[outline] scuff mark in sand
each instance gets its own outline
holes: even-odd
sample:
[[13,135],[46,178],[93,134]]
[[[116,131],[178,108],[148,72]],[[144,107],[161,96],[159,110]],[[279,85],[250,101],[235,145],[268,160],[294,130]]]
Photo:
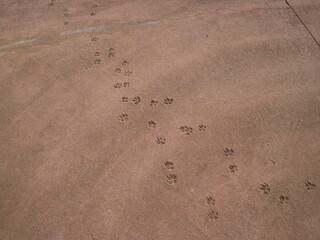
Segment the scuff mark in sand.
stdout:
[[34,39],[24,40],[17,42],[1,46],[0,45],[0,50],[1,50],[13,47],[20,45],[23,45],[24,44],[33,42],[37,40],[35,37]]

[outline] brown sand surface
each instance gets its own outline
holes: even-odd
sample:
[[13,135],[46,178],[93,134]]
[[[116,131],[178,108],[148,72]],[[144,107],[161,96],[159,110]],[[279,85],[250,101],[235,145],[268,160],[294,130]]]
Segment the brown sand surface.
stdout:
[[318,0],[265,0],[104,0],[0,0],[0,240],[207,240],[320,240],[320,46],[320,4]]

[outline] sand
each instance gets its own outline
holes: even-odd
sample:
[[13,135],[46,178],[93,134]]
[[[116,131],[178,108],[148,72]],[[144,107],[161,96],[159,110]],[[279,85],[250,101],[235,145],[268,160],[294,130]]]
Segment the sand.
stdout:
[[54,0],[2,0],[0,4],[0,239],[5,240],[181,240],[320,240],[320,160],[320,2],[316,0],[247,0],[243,1],[229,0],[121,0],[113,1]]

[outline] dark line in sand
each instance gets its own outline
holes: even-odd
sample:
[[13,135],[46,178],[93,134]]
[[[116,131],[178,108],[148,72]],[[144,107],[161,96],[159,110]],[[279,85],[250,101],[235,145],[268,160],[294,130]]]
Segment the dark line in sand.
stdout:
[[320,45],[316,38],[314,36],[308,28],[304,23],[302,20],[293,8],[289,3],[287,0],[285,0],[286,3],[291,9],[302,24],[305,28],[316,43],[318,46],[319,48],[320,46]]

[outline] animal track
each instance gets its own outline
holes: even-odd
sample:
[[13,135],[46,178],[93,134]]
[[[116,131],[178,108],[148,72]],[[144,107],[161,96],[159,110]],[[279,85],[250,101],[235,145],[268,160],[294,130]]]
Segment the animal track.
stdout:
[[167,177],[167,183],[170,185],[174,185],[177,181],[177,175],[175,174],[168,174]]
[[115,72],[120,73],[121,73],[121,69],[120,68],[116,68],[115,71]]
[[89,15],[94,16],[97,14],[93,12]]
[[200,124],[198,129],[200,130],[198,131],[206,131],[206,125]]
[[316,186],[317,185],[312,182],[308,180],[305,182],[305,184],[307,188],[307,190],[311,190],[315,188]]
[[129,98],[128,100],[128,97],[122,97],[122,102],[128,102]]
[[165,170],[170,171],[174,169],[174,166],[172,162],[168,161],[164,163],[164,166]]
[[93,8],[97,8],[98,6],[99,5],[95,4],[91,7]]
[[128,114],[120,114],[119,117],[119,119],[121,122],[128,121]]
[[280,195],[279,198],[280,203],[283,204],[287,204],[289,199],[288,197],[284,195]]
[[123,60],[122,65],[128,65],[130,63],[126,60]]
[[159,137],[157,137],[156,141],[157,143],[162,145],[166,143],[166,138],[161,136]]
[[71,14],[68,13],[64,13],[64,17],[67,17]]
[[234,165],[229,165],[229,170],[230,172],[235,173],[237,170],[237,165],[233,164]]
[[47,5],[51,6],[54,6],[54,2],[51,2]]
[[208,196],[207,199],[208,206],[209,205],[215,205],[215,200],[212,196]]
[[135,97],[134,96],[132,100],[134,104],[139,104],[141,102],[141,98],[138,96]]
[[193,128],[191,127],[185,126],[181,126],[179,129],[186,135],[190,135],[193,131]]
[[208,216],[210,220],[217,220],[219,215],[219,213],[218,212],[213,210],[209,210]]
[[163,102],[165,103],[163,104],[172,104],[173,102],[173,98],[165,98]]
[[107,56],[110,57],[116,56],[115,55],[115,49],[113,48],[109,48]]
[[94,56],[100,56],[100,52],[96,51]]
[[115,89],[116,88],[120,88],[124,85],[123,84],[118,82],[113,85]]
[[124,82],[123,85],[124,89],[125,88],[130,86],[130,82]]
[[116,88],[120,88],[124,87],[125,88],[130,86],[130,83],[128,82],[120,83],[118,82],[114,84],[113,87]]
[[68,25],[70,23],[68,22],[64,22],[64,25]]
[[158,102],[159,101],[153,100],[150,101],[150,106],[156,106]]
[[123,74],[126,76],[129,76],[134,72],[127,69],[125,69]]
[[93,37],[92,36],[91,41],[96,42],[94,41],[98,41],[98,38],[97,37]]
[[269,194],[271,191],[271,189],[267,183],[262,184],[260,185],[260,189],[262,190],[264,194]]
[[94,64],[100,64],[101,63],[101,59],[97,58],[95,59],[94,60]]
[[155,128],[156,127],[156,123],[153,121],[148,121],[148,126],[151,128]]
[[224,151],[224,155],[226,156],[230,156],[234,154],[234,150],[232,148],[230,149],[226,148]]

